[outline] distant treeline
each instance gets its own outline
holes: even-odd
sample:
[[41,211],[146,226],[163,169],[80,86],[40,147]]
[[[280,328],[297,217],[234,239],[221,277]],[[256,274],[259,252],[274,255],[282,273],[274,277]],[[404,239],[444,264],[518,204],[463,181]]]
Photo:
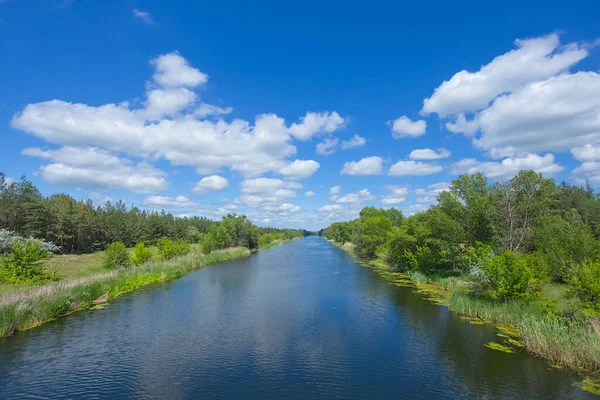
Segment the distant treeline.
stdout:
[[334,223],[319,234],[339,243],[354,242],[356,255],[363,260],[381,259],[396,269],[440,276],[467,276],[483,288],[488,288],[497,298],[529,298],[545,282],[568,283],[571,293],[579,297],[589,312],[600,312],[600,196],[590,187],[575,186],[564,183],[559,184],[532,171],[522,171],[509,181],[490,184],[482,173],[462,175],[451,183],[449,190],[440,192],[436,204],[427,210],[405,219],[397,209],[364,208],[354,221]]
[[0,173],[0,228],[10,231],[17,235],[42,239],[56,245],[61,253],[87,253],[105,249],[108,244],[120,241],[130,248],[139,242],[155,243],[160,238],[182,239],[192,243],[208,241],[207,247],[214,249],[235,246],[243,246],[251,249],[258,247],[261,236],[269,234],[262,242],[281,239],[285,240],[308,235],[308,231],[293,229],[262,228],[254,225],[245,216],[227,215],[219,222],[202,217],[192,217],[178,218],[164,211],[157,212],[140,209],[134,206],[128,208],[123,201],[109,202],[102,206],[95,206],[91,200],[77,200],[66,194],[57,194],[46,197],[28,180],[23,177],[20,181],[7,184],[5,173]]

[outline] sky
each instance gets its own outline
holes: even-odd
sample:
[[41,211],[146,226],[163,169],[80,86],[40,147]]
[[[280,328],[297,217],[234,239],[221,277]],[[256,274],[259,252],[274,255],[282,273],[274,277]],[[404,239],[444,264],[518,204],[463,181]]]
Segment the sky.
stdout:
[[600,188],[600,1],[547,2],[511,1],[487,5],[480,2],[386,2],[322,1],[286,2],[182,1],[0,0],[0,170],[13,180],[25,175],[46,195],[64,193],[100,204],[118,199],[151,210],[163,209],[178,216],[197,215],[217,219],[230,212],[246,215],[258,225],[318,230],[336,221],[354,219],[363,206],[396,207],[408,215],[427,209],[458,174],[484,172],[492,182],[509,179],[521,169],[532,169],[554,179]]

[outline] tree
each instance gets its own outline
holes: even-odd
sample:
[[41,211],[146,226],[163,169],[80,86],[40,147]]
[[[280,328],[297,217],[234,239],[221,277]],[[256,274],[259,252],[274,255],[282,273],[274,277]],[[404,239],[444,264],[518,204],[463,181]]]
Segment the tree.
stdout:
[[366,217],[364,220],[362,216],[359,225],[359,230],[357,248],[357,255],[362,258],[367,259],[374,259],[378,247],[383,245],[386,241],[387,233],[392,230],[392,225],[387,215],[383,216]]
[[116,269],[121,267],[125,267],[129,266],[130,262],[126,247],[123,242],[113,242],[107,246],[104,256],[103,261],[103,267],[110,269]]

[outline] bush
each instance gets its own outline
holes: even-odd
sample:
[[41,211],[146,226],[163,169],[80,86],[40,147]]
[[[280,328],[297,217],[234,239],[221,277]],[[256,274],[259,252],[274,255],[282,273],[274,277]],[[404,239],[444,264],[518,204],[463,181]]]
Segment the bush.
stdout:
[[216,244],[213,236],[209,234],[205,238],[202,244],[202,252],[205,254],[209,254],[216,249]]
[[129,266],[130,262],[126,246],[123,242],[113,242],[106,247],[104,256],[103,261],[103,265],[105,268],[114,269],[121,267],[125,267]]
[[190,251],[190,246],[188,242],[180,239],[176,241],[172,241],[171,239],[167,238],[162,238],[157,241],[157,246],[162,259],[167,260],[179,256],[186,254]]
[[581,300],[585,308],[591,311],[600,312],[600,261],[586,261],[579,266],[572,269],[571,275],[568,280],[569,292],[572,296],[576,297]]
[[21,236],[17,235],[13,232],[5,229],[0,229],[0,255],[11,253],[14,242],[21,242],[34,241],[45,251],[49,254],[58,252],[60,250],[57,246],[50,242],[40,239],[35,239],[31,238],[27,239]]
[[135,247],[134,254],[131,258],[131,262],[135,265],[139,265],[150,261],[153,257],[150,247],[145,246],[144,242],[138,242]]
[[54,273],[47,274],[44,270],[40,262],[50,257],[50,253],[46,250],[40,242],[35,240],[24,240],[26,241],[13,240],[11,251],[9,255],[0,259],[0,281],[15,284],[30,284],[52,279],[58,279],[58,275]]
[[259,240],[259,245],[262,247],[269,245],[272,241],[272,239],[271,235],[267,234],[265,234],[261,236]]
[[493,292],[500,298],[505,300],[510,299],[527,299],[530,286],[534,281],[532,272],[523,256],[508,250],[501,254],[489,257],[483,261],[482,270],[486,277]]

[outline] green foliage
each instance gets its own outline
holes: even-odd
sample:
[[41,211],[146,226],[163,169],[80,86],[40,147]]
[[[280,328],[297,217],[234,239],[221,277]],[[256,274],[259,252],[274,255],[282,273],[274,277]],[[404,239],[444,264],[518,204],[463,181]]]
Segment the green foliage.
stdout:
[[534,280],[533,272],[532,272],[523,256],[508,250],[501,254],[491,256],[483,260],[481,268],[488,280],[492,290],[500,299],[527,299],[529,290]]
[[594,313],[600,313],[600,261],[586,261],[577,267],[573,268],[568,279],[569,289],[570,294],[576,297],[582,301],[586,309]]
[[131,258],[131,262],[135,265],[139,265],[148,262],[152,260],[153,256],[151,249],[144,244],[144,242],[138,242],[135,247],[133,256]]
[[182,239],[179,239],[175,241],[169,238],[161,238],[156,243],[162,260],[168,260],[178,256],[186,255],[190,250],[190,246],[188,242]]
[[266,235],[262,235],[259,240],[259,245],[262,247],[268,246],[273,240],[272,236],[269,234],[264,234]]
[[54,273],[46,273],[41,265],[41,261],[48,259],[51,254],[45,249],[41,243],[35,240],[26,240],[22,241],[18,240],[13,242],[10,254],[4,257],[0,258],[0,282],[11,283],[16,285],[37,283],[46,280],[55,280],[59,277]]
[[130,265],[130,261],[127,250],[126,245],[122,242],[113,242],[106,247],[105,252],[103,259],[103,267],[110,269],[116,269],[122,267],[127,267]]
[[359,231],[357,243],[357,255],[364,259],[373,259],[378,248],[386,243],[387,235],[392,229],[392,224],[388,217],[384,214],[380,216],[368,216],[371,215],[376,215],[376,213],[365,213],[365,218],[361,217],[359,225]]
[[571,210],[562,217],[558,215],[544,215],[538,218],[535,229],[535,237],[534,241],[537,256],[545,261],[552,277],[559,282],[568,277],[572,268],[582,264],[584,260],[593,258],[597,256],[599,244],[592,234],[590,227],[585,225],[576,210]]

